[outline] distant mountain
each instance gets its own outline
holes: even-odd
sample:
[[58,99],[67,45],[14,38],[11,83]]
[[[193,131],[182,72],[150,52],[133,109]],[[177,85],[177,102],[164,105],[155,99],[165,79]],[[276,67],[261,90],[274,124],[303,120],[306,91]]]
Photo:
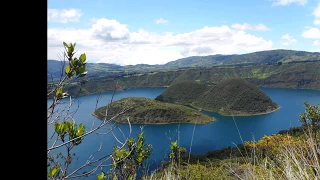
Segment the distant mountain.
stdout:
[[[155,71],[166,70],[170,70],[193,67],[209,67],[214,66],[237,65],[262,64],[272,64],[280,62],[285,63],[293,62],[314,61],[320,61],[320,52],[311,52],[288,50],[281,50],[277,50],[263,51],[245,54],[237,55],[218,55],[200,56],[196,56],[184,58],[169,62],[163,65],[153,65],[143,64],[122,66],[113,64],[103,63],[87,63],[87,69],[88,73],[86,77],[91,78],[108,77],[112,78],[122,76],[131,75],[143,73],[151,73]],[[49,81],[52,77],[55,79],[60,78],[62,69],[64,70],[63,62],[55,60],[48,60],[47,72]]]
[[162,102],[151,99],[139,97],[128,97],[117,101],[115,101],[108,105],[99,108],[92,113],[95,117],[103,120],[105,117],[106,108],[108,107],[108,115],[106,118],[107,120],[111,118],[121,112],[123,112],[113,120],[116,122],[121,123],[128,123],[127,119],[129,116],[130,124],[158,124],[181,123],[187,123],[206,124],[211,122],[216,119],[200,112],[196,110],[185,106]]
[[209,90],[204,93],[195,100],[191,105],[204,110],[210,111],[217,112],[224,115],[254,115],[268,113],[278,109],[279,107],[276,103],[271,100],[269,96],[268,96],[256,86],[243,79],[239,78],[231,78],[231,79],[224,81],[213,87]]
[[[148,72],[156,71],[165,68],[161,65],[152,65],[144,64],[132,65],[122,66],[114,64],[104,63],[87,63],[86,67],[86,71],[88,71],[87,78],[93,78],[108,77],[112,78],[121,76],[130,75]],[[54,79],[55,80],[61,76],[61,72],[65,73],[65,68],[64,70],[65,65],[68,65],[68,62],[61,61],[55,60],[48,60],[47,63],[47,74],[48,80]]]
[[169,67],[174,67],[178,68],[189,67],[199,67],[216,66],[226,65],[249,64],[261,64],[276,63],[280,62],[285,63],[291,62],[308,61],[320,61],[320,52],[308,52],[304,51],[286,50],[280,49],[277,50],[262,51],[244,54],[238,55],[218,55],[200,56],[196,56],[184,58],[169,62],[164,66]]
[[[124,68],[122,66],[113,64],[103,63],[87,63],[86,68],[87,71],[91,73],[88,73],[88,76],[103,77],[112,75],[114,73],[119,73],[124,72]],[[47,70],[48,80],[50,80],[52,76],[55,79],[60,77],[62,73],[66,72],[65,71],[64,67],[69,64],[68,63],[67,61],[47,60]]]

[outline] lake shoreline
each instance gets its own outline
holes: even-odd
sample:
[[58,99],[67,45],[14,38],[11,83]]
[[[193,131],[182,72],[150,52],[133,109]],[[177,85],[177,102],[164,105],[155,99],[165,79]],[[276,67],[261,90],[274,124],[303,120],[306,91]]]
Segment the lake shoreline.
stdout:
[[275,109],[273,110],[260,113],[252,114],[234,114],[228,115],[230,114],[225,114],[218,112],[211,111],[206,109],[202,109],[194,106],[188,105],[195,109],[196,109],[200,111],[205,111],[210,112],[217,113],[222,116],[256,116],[268,114],[272,113],[280,109],[280,106],[279,106]]
[[[216,118],[214,117],[210,118],[213,120],[209,122],[198,123],[190,122],[172,122],[168,123],[170,122],[166,123],[131,123],[129,124],[136,125],[162,125],[177,124],[189,124],[204,125],[209,124],[216,121]],[[98,119],[103,120],[101,119],[93,112],[90,114]],[[119,122],[115,120],[111,120],[114,122],[120,124],[127,124],[129,123]]]

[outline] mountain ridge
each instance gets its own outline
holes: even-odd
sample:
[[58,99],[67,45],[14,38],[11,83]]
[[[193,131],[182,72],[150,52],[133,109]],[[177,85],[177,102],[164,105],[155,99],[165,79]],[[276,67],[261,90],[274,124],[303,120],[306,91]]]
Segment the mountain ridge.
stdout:
[[[95,76],[99,77],[108,76],[114,77],[115,76],[119,76],[135,74],[165,70],[169,70],[185,68],[200,67],[217,66],[240,65],[260,64],[287,63],[293,62],[316,61],[320,61],[320,52],[312,52],[292,50],[278,49],[276,50],[260,51],[249,53],[242,54],[220,55],[220,54],[204,56],[193,56],[182,58],[160,65],[161,64],[156,65],[142,64],[121,66],[121,65],[106,63],[87,63],[87,70],[91,73],[87,76]],[[47,67],[48,79],[53,78],[59,78],[61,74],[62,64],[63,61],[56,60],[48,60]]]

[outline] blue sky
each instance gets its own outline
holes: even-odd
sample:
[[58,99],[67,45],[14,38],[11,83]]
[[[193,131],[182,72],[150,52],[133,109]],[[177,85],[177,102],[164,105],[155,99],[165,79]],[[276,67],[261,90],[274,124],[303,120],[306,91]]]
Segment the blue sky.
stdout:
[[279,49],[287,49],[320,52],[320,0],[218,0],[160,0],[130,0],[70,0],[66,1],[58,0],[48,0],[48,59],[62,60],[61,56],[63,49],[62,41],[76,43],[77,53],[86,53],[88,62],[95,63],[102,62],[122,65],[147,64],[163,64],[181,58],[191,56],[202,56],[216,54],[240,54],[264,50]]

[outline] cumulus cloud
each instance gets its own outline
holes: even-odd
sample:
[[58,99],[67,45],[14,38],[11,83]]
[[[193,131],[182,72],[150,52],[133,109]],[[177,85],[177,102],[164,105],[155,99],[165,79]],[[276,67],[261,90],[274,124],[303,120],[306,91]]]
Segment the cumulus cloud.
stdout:
[[281,44],[286,46],[297,43],[297,40],[295,39],[287,33],[287,34],[284,35],[280,38],[282,39]]
[[47,16],[48,21],[64,23],[73,22],[78,22],[80,17],[82,16],[81,10],[77,9],[64,9],[60,10],[56,9],[48,9]]
[[268,0],[273,2],[272,4],[276,6],[284,6],[289,5],[295,3],[299,4],[300,5],[304,5],[306,4],[308,0]]
[[106,41],[119,40],[123,39],[127,39],[129,36],[129,31],[127,27],[127,25],[121,24],[115,20],[110,20],[103,18],[98,20],[97,19],[96,23],[92,25],[92,29],[91,29],[94,35]]
[[232,28],[242,30],[252,30],[263,31],[267,31],[271,29],[262,24],[255,25],[251,25],[246,23],[243,24],[234,24],[233,23]]
[[57,59],[57,55],[63,50],[62,42],[76,42],[79,53],[85,52],[88,58],[88,62],[98,62],[111,63],[123,65],[146,64],[163,64],[183,57],[216,54],[227,54],[242,53],[272,49],[272,41],[255,36],[244,31],[227,26],[209,27],[208,26],[185,33],[157,33],[151,32],[141,29],[135,32],[130,32],[126,25],[122,24],[115,20],[100,19],[95,21],[91,28],[87,29],[48,29],[48,59]]
[[313,12],[313,14],[315,17],[314,24],[316,25],[320,25],[320,2]]
[[166,20],[162,18],[156,20],[156,24],[164,24],[168,23],[168,20]]
[[307,28],[309,29],[305,31],[301,34],[304,38],[313,39],[320,39],[320,29],[316,28]]
[[313,42],[313,45],[318,46],[320,46],[320,41],[316,40]]

